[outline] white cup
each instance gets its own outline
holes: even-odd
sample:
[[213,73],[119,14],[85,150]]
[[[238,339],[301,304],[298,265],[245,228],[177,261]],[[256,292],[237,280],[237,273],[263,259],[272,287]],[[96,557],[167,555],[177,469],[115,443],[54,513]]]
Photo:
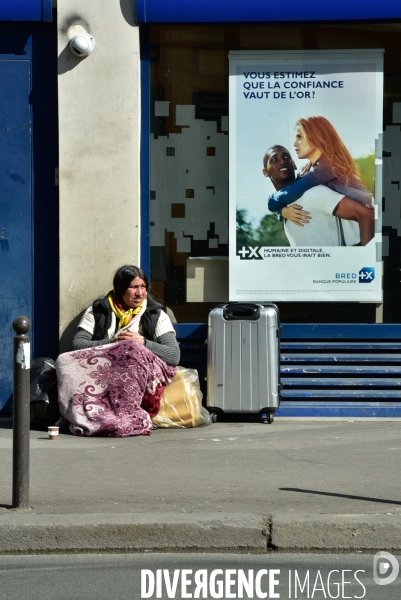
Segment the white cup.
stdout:
[[48,433],[49,439],[56,440],[54,439],[58,439],[59,429],[59,427],[57,426],[49,426],[48,429]]

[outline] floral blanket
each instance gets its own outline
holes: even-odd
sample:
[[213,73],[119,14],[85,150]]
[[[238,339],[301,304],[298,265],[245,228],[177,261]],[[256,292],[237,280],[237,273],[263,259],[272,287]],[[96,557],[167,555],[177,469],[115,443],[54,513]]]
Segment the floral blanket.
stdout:
[[62,416],[59,422],[60,426],[67,425],[73,434],[85,436],[100,435],[104,436],[123,437],[138,435],[150,435],[152,428],[151,417],[158,413],[162,393],[175,374],[176,369],[169,366],[144,346],[135,341],[125,341],[67,353],[60,355],[56,362],[58,381],[60,411]]

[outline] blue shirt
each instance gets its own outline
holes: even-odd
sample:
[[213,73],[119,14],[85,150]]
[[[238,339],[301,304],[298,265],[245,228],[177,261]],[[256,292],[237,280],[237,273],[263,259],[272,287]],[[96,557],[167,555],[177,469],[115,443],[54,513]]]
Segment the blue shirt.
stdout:
[[271,195],[268,199],[268,207],[271,212],[276,212],[279,218],[281,218],[281,212],[283,208],[300,199],[306,191],[318,185],[326,185],[333,190],[367,206],[372,206],[372,195],[363,184],[361,180],[354,176],[346,182],[344,176],[336,176],[328,160],[322,155],[314,164],[309,172],[281,190]]

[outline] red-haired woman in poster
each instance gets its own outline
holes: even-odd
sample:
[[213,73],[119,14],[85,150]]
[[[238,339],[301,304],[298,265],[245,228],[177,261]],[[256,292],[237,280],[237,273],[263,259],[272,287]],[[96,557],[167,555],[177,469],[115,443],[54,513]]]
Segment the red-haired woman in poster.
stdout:
[[[308,164],[303,168],[299,177],[291,184],[271,195],[268,200],[268,207],[271,212],[276,212],[279,218],[284,218],[299,226],[307,225],[311,214],[302,210],[302,206],[294,203],[302,197],[305,192],[318,185],[325,185],[340,194],[363,205],[364,210],[373,210],[373,199],[372,195],[359,178],[355,162],[333,126],[325,117],[315,116],[307,118],[300,118],[296,124],[294,147],[299,159],[308,159]],[[352,203],[348,203],[351,212],[356,206]],[[344,214],[343,218],[353,218]],[[370,220],[374,221],[372,213]]]

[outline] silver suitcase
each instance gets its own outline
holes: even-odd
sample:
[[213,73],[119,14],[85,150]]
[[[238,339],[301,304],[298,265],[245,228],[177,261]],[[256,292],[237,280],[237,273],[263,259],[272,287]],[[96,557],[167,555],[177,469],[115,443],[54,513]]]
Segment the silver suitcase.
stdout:
[[279,312],[275,304],[229,303],[215,308],[210,312],[208,322],[207,392],[207,407],[215,421],[219,413],[260,413],[268,423],[273,422],[273,416],[280,403],[280,372],[279,359],[280,331]]

